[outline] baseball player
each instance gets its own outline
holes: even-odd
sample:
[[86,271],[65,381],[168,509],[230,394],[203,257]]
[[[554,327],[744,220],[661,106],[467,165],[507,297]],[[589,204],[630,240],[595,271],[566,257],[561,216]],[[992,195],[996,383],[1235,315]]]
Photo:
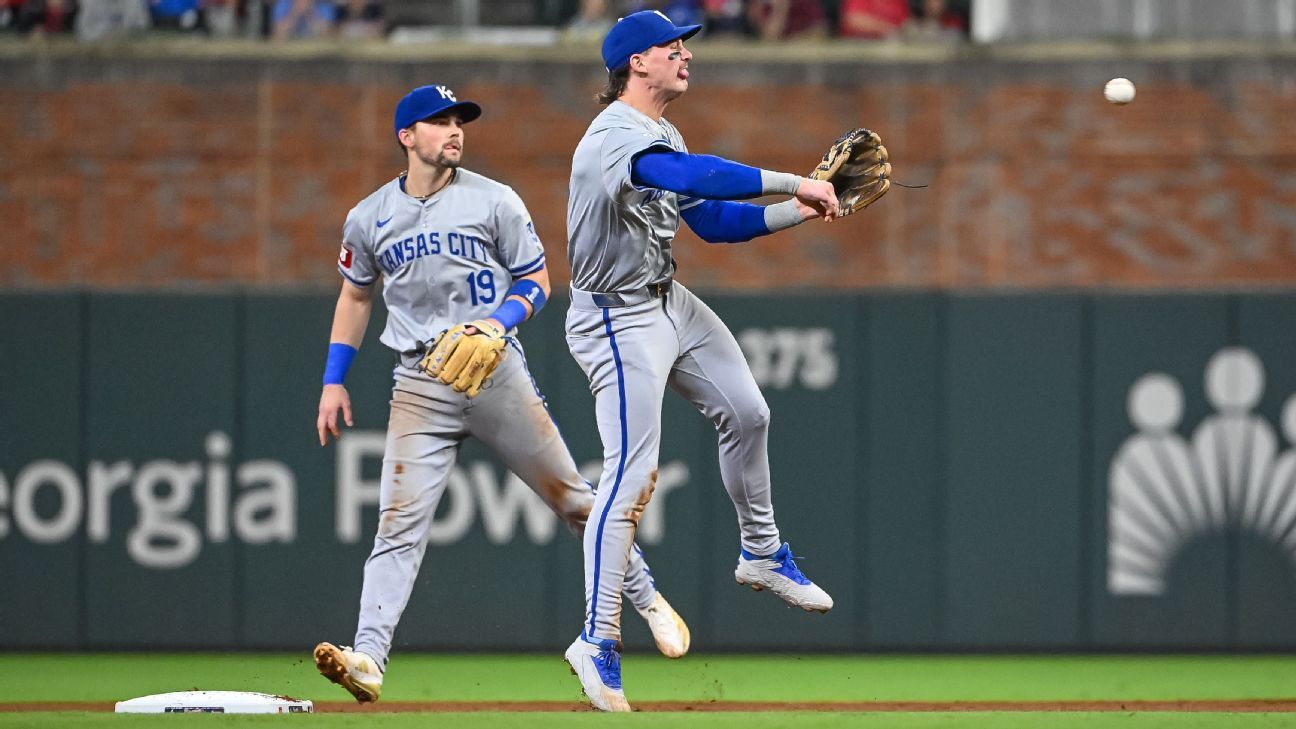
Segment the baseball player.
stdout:
[[[632,541],[638,514],[651,497],[657,472],[663,393],[667,385],[693,403],[718,429],[722,481],[736,509],[742,538],[735,577],[739,583],[776,594],[790,605],[826,613],[833,600],[798,569],[789,545],[782,542],[772,511],[767,445],[769,411],[736,340],[716,314],[674,278],[671,245],[681,218],[706,242],[741,242],[816,218],[831,221],[838,215],[838,199],[830,182],[749,167],[716,157],[689,154],[678,130],[662,117],[668,104],[688,90],[691,54],[683,45],[701,26],[676,26],[660,12],[643,11],[621,18],[606,35],[601,51],[610,79],[599,100],[608,107],[595,118],[574,152],[568,204],[568,254],[572,270],[572,298],[565,325],[569,349],[589,379],[605,454],[602,477],[584,539],[587,612],[582,632],[564,654],[594,707],[606,711],[630,711],[620,683],[620,593],[633,568]],[[782,193],[793,198],[767,207],[730,201]]]
[[[583,530],[593,502],[592,488],[581,476],[528,370],[521,344],[510,335],[544,305],[550,290],[544,252],[523,202],[511,188],[460,167],[467,124],[481,116],[478,104],[458,100],[446,86],[416,87],[398,103],[394,117],[394,134],[407,155],[408,170],[360,202],[346,217],[338,269],[344,279],[334,315],[317,421],[320,442],[340,437],[339,410],[346,425],[352,425],[351,405],[343,380],[366,330],[377,280],[389,313],[381,341],[398,353],[380,486],[379,524],[373,549],[366,562],[354,649],[321,642],[313,652],[319,671],[363,702],[378,700],[395,628],[408,601],[425,550],[428,528],[463,440],[471,435],[483,441],[579,535]],[[658,591],[637,547],[624,586],[627,597],[647,621],[661,652],[677,658],[689,650],[689,628]]]

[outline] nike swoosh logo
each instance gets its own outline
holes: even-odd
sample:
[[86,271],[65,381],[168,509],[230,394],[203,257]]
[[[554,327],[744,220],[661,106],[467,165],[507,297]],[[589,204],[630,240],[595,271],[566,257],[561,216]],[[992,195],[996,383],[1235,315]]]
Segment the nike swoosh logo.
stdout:
[[395,216],[390,216],[386,220],[376,221],[376,228],[381,228],[389,222]]

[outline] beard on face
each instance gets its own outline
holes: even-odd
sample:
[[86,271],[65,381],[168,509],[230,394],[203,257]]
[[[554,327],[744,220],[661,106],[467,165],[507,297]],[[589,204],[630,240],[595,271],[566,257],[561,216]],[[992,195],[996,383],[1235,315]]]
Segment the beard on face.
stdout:
[[462,157],[462,148],[461,146],[459,159],[451,159],[445,149],[439,149],[434,156],[420,152],[418,154],[419,159],[425,164],[431,166],[436,166],[451,169],[456,169],[460,166]]

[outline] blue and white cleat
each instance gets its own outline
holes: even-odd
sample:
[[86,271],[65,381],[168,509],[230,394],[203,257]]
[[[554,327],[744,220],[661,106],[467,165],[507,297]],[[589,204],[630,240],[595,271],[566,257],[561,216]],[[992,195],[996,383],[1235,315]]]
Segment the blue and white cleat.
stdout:
[[801,608],[807,611],[825,613],[833,607],[833,600],[827,593],[812,582],[798,568],[789,544],[785,543],[775,553],[766,557],[759,557],[741,549],[734,577],[739,585],[748,585],[755,591],[769,590],[784,600],[788,605]]
[[630,712],[631,708],[626,699],[622,689],[619,650],[619,641],[607,639],[591,643],[582,636],[576,639],[566,651],[564,657],[571,668],[572,673],[581,681],[583,691],[595,709],[607,712]]

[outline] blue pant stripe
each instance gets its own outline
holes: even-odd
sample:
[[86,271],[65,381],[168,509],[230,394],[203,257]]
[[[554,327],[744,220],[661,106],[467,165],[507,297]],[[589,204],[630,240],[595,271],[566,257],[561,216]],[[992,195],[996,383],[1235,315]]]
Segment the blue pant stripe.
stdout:
[[599,579],[601,572],[601,551],[603,534],[607,516],[614,501],[622,479],[627,456],[628,444],[628,437],[626,415],[626,400],[623,367],[612,326],[609,308],[602,308],[603,318],[616,368],[619,399],[620,440],[621,448],[617,473],[603,511],[600,515],[596,533],[596,544],[594,562],[594,578],[592,588],[589,627],[589,638],[594,638],[595,634],[599,587]]

